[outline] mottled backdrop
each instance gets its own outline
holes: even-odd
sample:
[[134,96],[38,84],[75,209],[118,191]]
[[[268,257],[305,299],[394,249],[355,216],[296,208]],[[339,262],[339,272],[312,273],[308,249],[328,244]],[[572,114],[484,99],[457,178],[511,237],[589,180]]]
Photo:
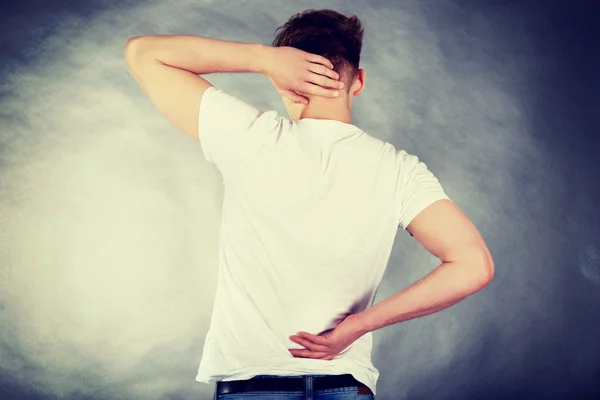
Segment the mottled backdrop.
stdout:
[[[186,33],[240,41],[270,43],[275,28],[293,14],[307,8],[331,8],[361,17],[366,29],[362,65],[368,74],[365,92],[355,101],[354,122],[371,134],[420,157],[437,174],[449,194],[482,231],[497,264],[494,282],[483,291],[444,312],[376,331],[373,359],[380,372],[378,399],[589,399],[600,393],[600,265],[599,60],[598,11],[593,1],[465,1],[453,0],[405,1],[193,1],[101,0],[3,1],[0,8],[0,395],[2,399],[210,399],[214,386],[194,382],[210,317],[215,290],[222,187],[219,172],[203,158],[199,144],[169,125],[156,111],[127,72],[122,55],[127,38],[137,34]],[[377,301],[394,294],[439,264],[406,233],[400,230]],[[211,83],[261,108],[285,112],[280,99],[266,78],[247,74],[209,76]]]

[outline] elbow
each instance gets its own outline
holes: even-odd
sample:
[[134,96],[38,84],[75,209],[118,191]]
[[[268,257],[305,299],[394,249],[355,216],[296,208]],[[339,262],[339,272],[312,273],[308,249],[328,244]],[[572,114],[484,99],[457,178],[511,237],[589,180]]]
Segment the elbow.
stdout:
[[482,289],[491,283],[494,277],[494,270],[495,272],[494,262],[488,249],[476,253],[471,259],[468,264],[471,265],[472,277],[470,291],[474,293]]
[[139,42],[140,36],[136,36],[129,39],[128,40],[125,45],[124,50],[124,58],[128,65],[135,59],[135,55],[137,54],[139,46]]
[[147,53],[147,37],[143,36],[134,36],[129,39],[126,43],[124,49],[124,57],[127,64],[130,67],[135,64],[140,60],[140,57]]
[[482,274],[483,277],[482,282],[482,288],[488,285],[493,280],[494,276],[494,266],[493,261],[489,261],[491,262],[487,264],[483,267],[484,270]]
[[482,255],[479,258],[478,267],[478,271],[477,275],[478,277],[477,290],[480,290],[487,286],[493,280],[495,271],[494,262],[490,253],[488,249],[486,248]]

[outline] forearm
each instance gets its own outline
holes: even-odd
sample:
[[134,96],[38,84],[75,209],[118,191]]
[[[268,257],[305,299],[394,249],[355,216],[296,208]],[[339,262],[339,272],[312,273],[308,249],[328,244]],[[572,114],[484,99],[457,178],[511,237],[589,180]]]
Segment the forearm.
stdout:
[[253,72],[260,73],[264,71],[264,67],[267,57],[268,46],[263,45],[231,42],[195,36],[175,35],[152,35],[148,36],[135,37],[129,40],[126,47],[126,59],[134,59],[138,62],[144,60],[157,61],[166,65],[199,74],[207,74],[219,72]]
[[491,279],[489,269],[481,266],[474,262],[448,262],[442,264],[437,268],[420,280],[396,294],[355,315],[357,325],[363,334],[376,330],[385,326],[438,312],[457,303],[486,286]]

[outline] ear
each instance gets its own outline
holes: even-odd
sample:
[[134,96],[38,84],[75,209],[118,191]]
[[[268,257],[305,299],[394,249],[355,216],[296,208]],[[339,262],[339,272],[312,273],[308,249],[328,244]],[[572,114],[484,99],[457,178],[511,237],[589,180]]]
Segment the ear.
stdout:
[[366,73],[364,69],[359,69],[358,72],[357,77],[355,81],[351,90],[353,96],[357,96],[360,95],[364,88],[364,86],[366,82]]

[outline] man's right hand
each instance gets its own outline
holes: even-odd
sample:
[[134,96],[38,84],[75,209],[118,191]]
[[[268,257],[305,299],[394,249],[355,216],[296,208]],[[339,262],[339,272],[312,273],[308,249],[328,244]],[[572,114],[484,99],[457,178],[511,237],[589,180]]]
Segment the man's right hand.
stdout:
[[339,80],[339,74],[333,70],[333,64],[324,57],[306,52],[292,47],[275,47],[265,46],[263,66],[261,73],[268,77],[280,94],[294,103],[308,104],[308,98],[302,95],[314,95],[332,98],[339,96],[339,90],[345,85]]

